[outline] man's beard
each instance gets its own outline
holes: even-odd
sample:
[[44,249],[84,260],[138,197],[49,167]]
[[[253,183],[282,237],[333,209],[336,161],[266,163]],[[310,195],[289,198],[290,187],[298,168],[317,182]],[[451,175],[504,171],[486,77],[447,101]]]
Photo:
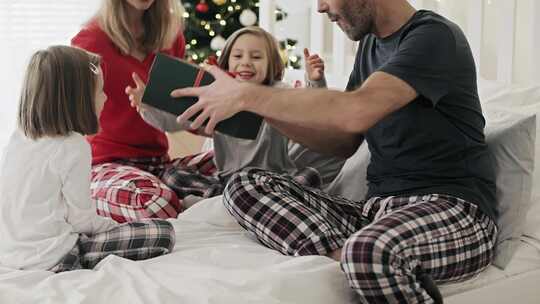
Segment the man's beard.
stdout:
[[342,29],[349,38],[354,41],[359,41],[363,39],[366,35],[374,32],[374,12],[371,6],[365,1],[361,1],[361,3],[355,2],[353,1],[350,6],[343,10],[342,17],[344,23],[346,28],[342,27]]

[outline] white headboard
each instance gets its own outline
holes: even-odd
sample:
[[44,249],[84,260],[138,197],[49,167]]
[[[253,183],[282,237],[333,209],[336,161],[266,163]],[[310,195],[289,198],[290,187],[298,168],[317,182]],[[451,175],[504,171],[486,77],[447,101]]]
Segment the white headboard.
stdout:
[[[540,0],[409,0],[413,6],[419,9],[429,9],[435,11],[460,25],[467,36],[475,57],[479,74],[483,79],[494,80],[506,84],[540,82]],[[330,82],[335,81],[342,82],[346,80],[352,68],[356,47],[337,26],[331,24],[324,15],[317,13],[317,0],[299,1],[306,6],[307,18],[299,18],[295,25],[307,27],[308,36],[304,45],[309,46],[313,52],[319,53],[325,58]],[[260,22],[261,26],[272,33],[276,33],[275,8],[280,4],[280,0],[260,0]]]

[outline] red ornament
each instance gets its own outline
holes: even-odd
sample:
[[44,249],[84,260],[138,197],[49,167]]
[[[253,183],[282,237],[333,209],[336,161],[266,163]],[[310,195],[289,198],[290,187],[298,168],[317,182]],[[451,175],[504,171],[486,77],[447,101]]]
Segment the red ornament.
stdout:
[[207,3],[205,1],[201,1],[203,2],[198,3],[195,8],[197,12],[202,13],[207,13],[209,11],[209,7]]

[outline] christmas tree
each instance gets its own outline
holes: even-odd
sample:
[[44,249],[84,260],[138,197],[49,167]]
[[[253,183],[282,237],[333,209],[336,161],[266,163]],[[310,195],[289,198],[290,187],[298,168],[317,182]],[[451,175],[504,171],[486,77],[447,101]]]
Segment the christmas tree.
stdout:
[[[187,55],[188,59],[196,63],[204,62],[211,55],[219,57],[225,44],[225,40],[234,32],[243,27],[253,25],[258,25],[259,4],[259,0],[183,0],[182,3],[185,9],[184,18]],[[283,60],[289,66],[296,68],[300,67],[300,56],[289,54],[293,52],[296,41],[289,39],[280,42]],[[276,13],[276,17],[278,21],[286,17],[284,12],[278,9]]]

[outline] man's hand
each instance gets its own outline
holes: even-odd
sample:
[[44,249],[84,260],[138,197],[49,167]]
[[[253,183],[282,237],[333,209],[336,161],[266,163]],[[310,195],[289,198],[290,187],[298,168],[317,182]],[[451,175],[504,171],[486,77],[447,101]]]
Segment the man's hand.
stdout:
[[140,111],[143,106],[142,102],[142,98],[146,85],[142,80],[136,73],[132,73],[132,77],[135,83],[136,87],[132,88],[131,86],[127,86],[125,90],[125,92],[129,97],[131,107],[132,107],[136,108],[139,113]]
[[182,124],[187,122],[191,117],[200,112],[200,113],[191,125],[191,129],[199,129],[207,120],[207,124],[204,130],[206,134],[212,134],[217,123],[226,119],[243,110],[244,110],[243,97],[243,91],[249,84],[236,81],[219,68],[215,66],[211,66],[206,70],[214,76],[215,80],[212,84],[207,86],[194,88],[195,87],[174,90],[171,94],[172,97],[176,97],[193,96],[198,97],[199,101],[189,108],[177,118],[177,121]]
[[324,77],[324,73],[325,65],[323,59],[318,56],[320,55],[314,54],[310,54],[309,50],[306,47],[304,50],[304,56],[306,65],[306,69],[307,75],[309,80],[314,81],[321,81]]

